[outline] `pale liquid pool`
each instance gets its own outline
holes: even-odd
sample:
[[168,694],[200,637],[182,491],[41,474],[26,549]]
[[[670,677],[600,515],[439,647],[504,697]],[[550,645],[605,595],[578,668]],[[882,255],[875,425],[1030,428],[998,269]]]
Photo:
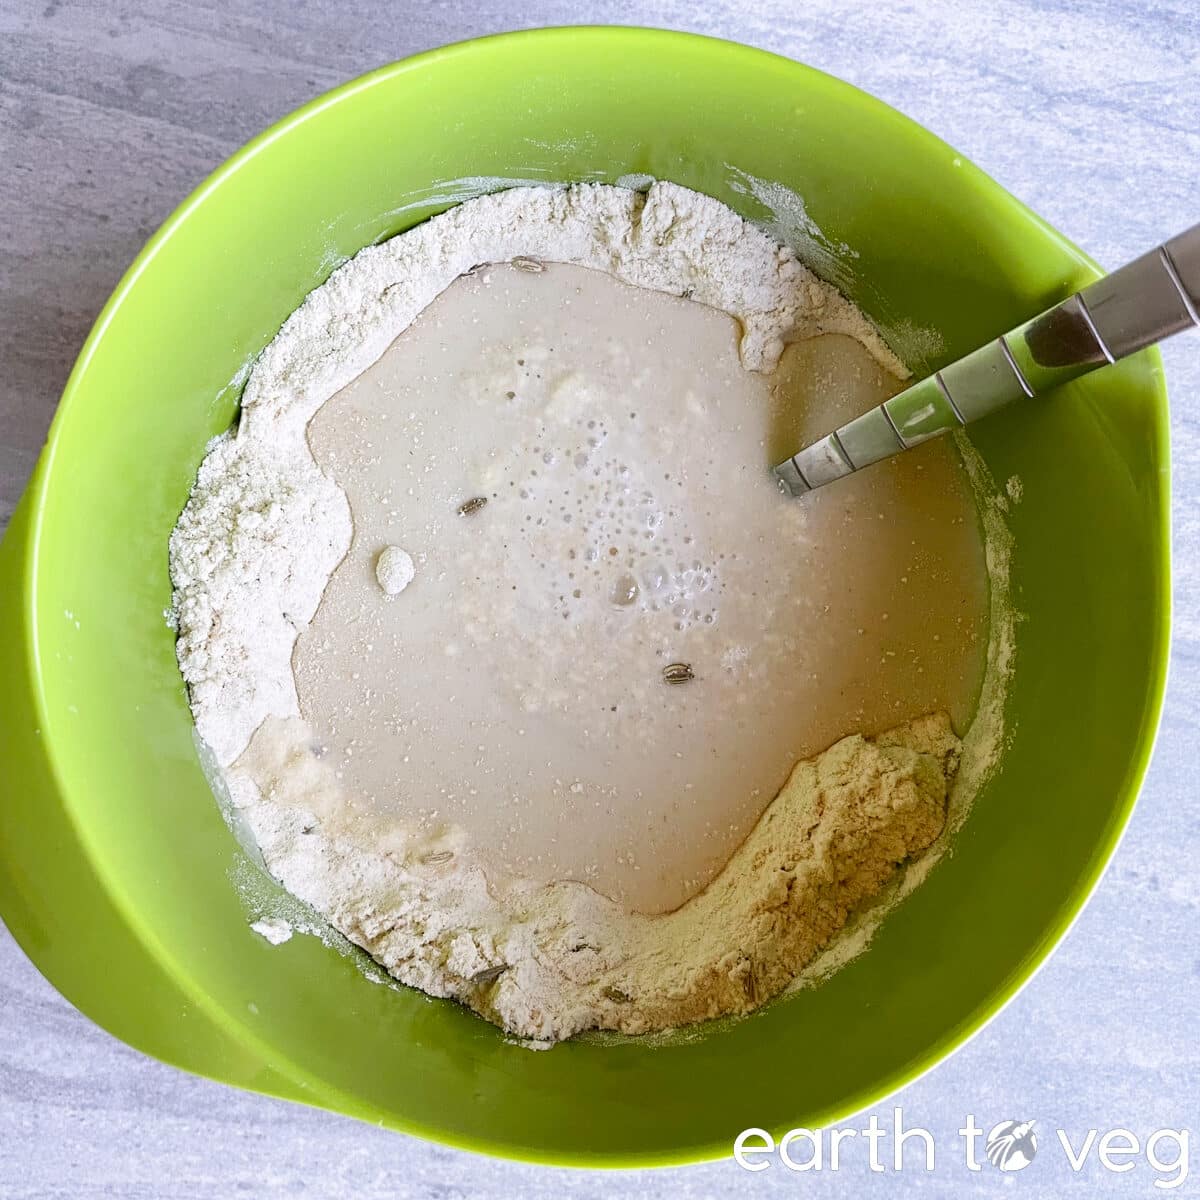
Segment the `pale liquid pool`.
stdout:
[[[747,373],[737,360],[735,320],[693,302],[631,287],[598,272],[558,264],[531,274],[505,264],[457,280],[371,368],[322,407],[308,429],[315,458],[348,494],[355,536],[293,658],[301,710],[355,805],[428,829],[460,825],[492,873],[583,881],[642,913],[670,911],[704,886],[750,829],[796,762],[849,733],[878,731],[937,708],[949,710],[960,733],[969,721],[985,665],[987,585],[982,538],[969,487],[952,445],[934,442],[797,501],[777,492],[767,468],[792,449],[900,388],[855,340],[831,335],[791,346],[773,376]],[[376,556],[395,544],[416,560],[416,578],[399,596],[385,596],[374,575]],[[663,668],[688,663],[695,677],[682,685],[664,683]],[[465,517],[457,509],[475,496],[488,503]]]

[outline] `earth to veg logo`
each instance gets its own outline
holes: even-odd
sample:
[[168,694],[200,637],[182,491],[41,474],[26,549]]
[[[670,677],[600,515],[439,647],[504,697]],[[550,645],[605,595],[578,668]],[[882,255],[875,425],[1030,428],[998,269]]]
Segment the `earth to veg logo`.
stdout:
[[986,1156],[993,1165],[1006,1172],[1020,1170],[1031,1163],[1037,1151],[1037,1137],[1033,1131],[1034,1121],[1018,1122],[1010,1120],[996,1124],[988,1134],[986,1145]]
[[[935,1171],[939,1161],[953,1169],[974,1172],[994,1170],[1008,1174],[1025,1171],[1039,1156],[1037,1120],[1010,1118],[985,1127],[969,1114],[949,1145],[939,1146],[933,1133],[918,1126],[906,1126],[902,1109],[897,1106],[890,1126],[872,1113],[863,1128],[791,1129],[777,1139],[772,1133],[759,1127],[743,1130],[734,1141],[733,1158],[747,1172],[760,1172],[778,1164],[795,1173],[865,1168],[874,1173],[910,1170]],[[1095,1128],[1079,1133],[1064,1129],[1042,1130],[1042,1159],[1057,1157],[1059,1170],[1078,1174],[1089,1168],[1120,1175],[1140,1169],[1140,1178],[1147,1180],[1145,1168],[1153,1172],[1153,1188],[1170,1191],[1184,1185],[1189,1175],[1190,1132],[1186,1129],[1158,1129],[1144,1136],[1120,1126],[1103,1132]]]

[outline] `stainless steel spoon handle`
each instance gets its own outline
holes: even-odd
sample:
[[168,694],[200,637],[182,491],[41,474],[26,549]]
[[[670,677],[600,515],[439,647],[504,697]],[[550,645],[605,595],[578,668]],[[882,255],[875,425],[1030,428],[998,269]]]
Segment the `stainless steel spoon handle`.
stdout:
[[773,469],[786,491],[800,495],[982,417],[1015,400],[1035,397],[1097,368],[1116,361],[1193,325],[1200,325],[1200,228],[1199,224],[1099,280],[1063,302],[897,394],[883,404],[806,447]]

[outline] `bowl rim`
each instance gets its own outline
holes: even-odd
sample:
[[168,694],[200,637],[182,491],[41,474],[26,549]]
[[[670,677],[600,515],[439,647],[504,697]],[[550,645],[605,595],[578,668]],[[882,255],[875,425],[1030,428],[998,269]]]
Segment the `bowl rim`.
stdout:
[[[84,382],[88,366],[113,318],[152,260],[207,197],[264,149],[324,110],[403,74],[508,43],[552,42],[601,36],[670,46],[706,44],[716,53],[784,63],[798,77],[838,91],[905,123],[911,137],[959,158],[964,179],[1075,262],[1084,276],[1097,277],[1103,272],[1088,255],[968,159],[916,121],[854,85],[784,55],[709,35],[640,26],[583,24],[503,32],[439,46],[371,70],[325,92],[279,119],[227,158],[181,202],[143,246],[99,312],[73,364],[22,502],[9,524],[13,539],[23,535],[18,601],[24,623],[26,684],[41,728],[52,727],[40,659],[37,621],[40,537],[58,440]],[[1158,549],[1165,590],[1157,627],[1148,701],[1108,836],[1097,843],[1086,874],[1041,941],[1031,947],[990,1001],[958,1026],[948,1030],[915,1060],[861,1090],[829,1125],[877,1105],[919,1079],[963,1047],[1018,997],[1066,936],[1095,891],[1126,830],[1155,746],[1164,700],[1168,665],[1171,608],[1170,553],[1169,418],[1160,358],[1153,348],[1148,353],[1155,370],[1154,450],[1163,464]],[[729,1158],[738,1129],[726,1141],[655,1152],[541,1153],[536,1146],[483,1136],[462,1136],[409,1118],[392,1116],[386,1123],[394,1129],[441,1144],[507,1159],[546,1165],[627,1168],[677,1166]],[[358,1115],[362,1108],[353,1096],[308,1073],[205,995],[188,976],[179,974],[134,913],[123,910],[134,936],[221,1030],[307,1094],[288,1096],[310,1105]],[[67,817],[86,852],[87,834],[76,821],[50,736],[38,745]],[[16,928],[13,935],[33,959],[31,942]],[[182,1068],[227,1083],[220,1074],[190,1067]],[[117,908],[122,900],[103,884]]]

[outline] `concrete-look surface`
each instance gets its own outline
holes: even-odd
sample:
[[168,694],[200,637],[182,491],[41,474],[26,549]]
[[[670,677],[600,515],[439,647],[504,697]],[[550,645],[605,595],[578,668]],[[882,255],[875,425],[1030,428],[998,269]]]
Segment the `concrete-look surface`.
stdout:
[[[579,21],[658,25],[735,38],[797,58],[865,87],[941,135],[1107,265],[1114,266],[1200,219],[1200,133],[1197,129],[1200,13],[1192,0],[840,0],[567,4],[564,0],[446,0],[425,4],[346,0],[123,0],[117,3],[9,0],[0,8],[0,527],[7,520],[31,470],[64,380],[91,321],[137,249],[186,193],[248,137],[317,93],[374,66],[446,42],[504,29]],[[1171,1192],[1153,1186],[1179,1177],[1136,1156],[1125,1174],[1103,1169],[1095,1145],[1077,1173],[1054,1134],[1062,1126],[1078,1149],[1089,1131],[1124,1126],[1140,1135],[1197,1121],[1200,1080],[1200,805],[1195,794],[1195,746],[1200,740],[1200,419],[1200,337],[1185,336],[1164,348],[1173,412],[1176,621],[1168,706],[1152,768],[1130,830],[1089,907],[1051,961],[999,1018],[957,1055],[896,1097],[908,1121],[935,1134],[940,1161],[928,1174],[913,1154],[902,1173],[870,1171],[865,1145],[848,1143],[840,1171],[792,1175],[779,1165],[750,1177],[731,1162],[660,1172],[586,1173],[493,1162],[190,1077],[139,1055],[94,1027],[51,990],[0,928],[0,1197],[362,1197],[653,1197],[974,1195],[1123,1196],[1200,1193],[1200,1146],[1191,1149],[1194,1174]],[[956,1131],[971,1112],[985,1129],[1005,1118],[1037,1119],[1042,1151],[1026,1172],[966,1171]],[[877,1110],[890,1129],[892,1102]]]

